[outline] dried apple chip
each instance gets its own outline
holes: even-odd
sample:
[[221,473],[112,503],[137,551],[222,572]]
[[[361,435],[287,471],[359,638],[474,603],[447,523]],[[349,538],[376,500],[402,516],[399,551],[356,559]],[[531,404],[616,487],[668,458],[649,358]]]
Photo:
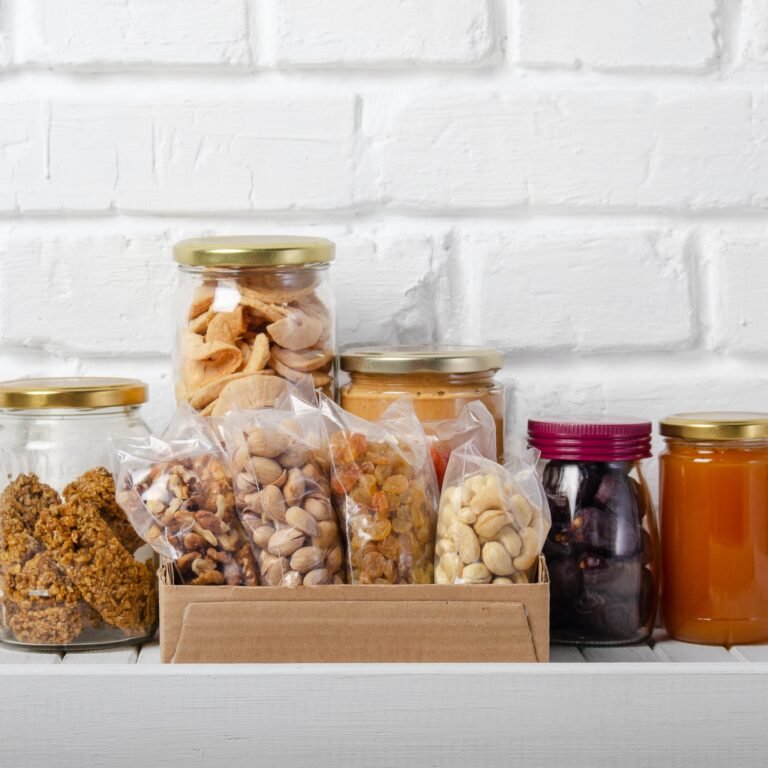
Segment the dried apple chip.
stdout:
[[231,312],[223,312],[215,313],[208,325],[205,337],[207,343],[219,341],[229,344],[235,344],[245,331],[247,327],[244,318],[244,308],[239,305]]
[[313,317],[298,309],[291,309],[285,317],[267,326],[267,331],[273,340],[279,345],[288,350],[298,350],[313,346],[319,339],[324,329],[324,323],[317,318]]
[[256,409],[274,406],[275,401],[283,392],[286,385],[284,380],[276,376],[268,375],[253,374],[228,383],[221,392],[211,412],[212,416],[222,416],[234,407],[245,409]]
[[[228,384],[233,381],[253,374],[242,371],[225,376],[208,383],[204,385],[194,392],[188,399],[191,406],[198,410],[205,408],[208,404],[217,399],[224,388]],[[272,371],[262,371],[262,375],[272,374]]]
[[187,390],[193,392],[206,384],[236,372],[242,363],[242,354],[236,346],[225,344],[221,342],[214,342],[209,344],[205,343],[194,348],[187,358],[183,366],[183,380]]
[[215,287],[203,285],[197,288],[194,293],[192,301],[189,308],[188,319],[193,320],[208,310],[212,306],[215,296]]
[[285,349],[276,344],[272,349],[272,356],[278,361],[284,365],[297,371],[306,372],[317,370],[328,364],[332,359],[333,355],[329,349],[318,349],[314,348],[295,351]]
[[250,356],[244,368],[246,372],[254,373],[263,370],[266,366],[270,357],[270,349],[269,340],[266,334],[260,333],[254,338]]

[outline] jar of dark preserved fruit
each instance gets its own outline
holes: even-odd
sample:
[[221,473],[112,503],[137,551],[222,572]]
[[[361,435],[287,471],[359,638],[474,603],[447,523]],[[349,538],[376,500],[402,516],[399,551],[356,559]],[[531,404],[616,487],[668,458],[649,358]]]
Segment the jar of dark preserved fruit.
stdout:
[[531,420],[528,425],[530,445],[541,451],[540,470],[552,517],[552,525],[544,549],[551,581],[550,628],[552,642],[603,645],[619,645],[645,641],[652,632],[656,613],[659,580],[658,537],[652,500],[642,472],[641,461],[651,455],[651,423],[645,420],[616,419],[557,420]]

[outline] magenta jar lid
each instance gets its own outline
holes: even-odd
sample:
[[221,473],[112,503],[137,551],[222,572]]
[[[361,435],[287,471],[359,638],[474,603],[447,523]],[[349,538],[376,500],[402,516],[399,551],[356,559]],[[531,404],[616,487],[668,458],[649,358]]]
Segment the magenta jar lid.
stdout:
[[528,432],[529,444],[540,451],[542,458],[578,461],[631,461],[650,457],[652,425],[650,421],[640,419],[616,417],[588,417],[579,420],[553,419],[532,419],[528,421]]

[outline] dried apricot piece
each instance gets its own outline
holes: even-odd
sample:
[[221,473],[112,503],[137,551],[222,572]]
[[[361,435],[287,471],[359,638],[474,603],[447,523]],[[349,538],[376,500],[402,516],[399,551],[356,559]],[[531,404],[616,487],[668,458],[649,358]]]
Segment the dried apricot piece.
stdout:
[[354,433],[349,437],[349,442],[355,458],[362,456],[366,453],[368,443],[365,435],[358,433]]
[[389,503],[386,494],[382,491],[378,491],[372,495],[371,505],[378,518],[386,518],[389,511]]
[[396,516],[392,521],[392,530],[399,534],[403,534],[411,529],[411,524],[410,520],[399,516]]
[[382,485],[382,489],[385,493],[390,494],[399,495],[405,492],[409,487],[408,479],[403,474],[394,474],[385,479]]
[[394,536],[390,535],[379,543],[378,548],[380,553],[390,560],[398,560],[400,553],[400,545],[398,541]]
[[386,567],[386,563],[388,562],[384,556],[377,552],[370,552],[363,557],[362,567],[364,572],[368,574],[373,579],[380,577],[383,574]]
[[367,530],[368,536],[374,541],[382,541],[388,537],[392,531],[392,523],[388,520],[376,520]]

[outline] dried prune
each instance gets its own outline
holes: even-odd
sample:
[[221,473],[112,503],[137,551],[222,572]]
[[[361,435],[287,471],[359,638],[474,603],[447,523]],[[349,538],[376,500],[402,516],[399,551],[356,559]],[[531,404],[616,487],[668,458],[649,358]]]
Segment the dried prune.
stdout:
[[568,625],[573,609],[582,589],[582,572],[575,560],[571,558],[565,558],[548,563],[551,586],[550,599],[550,620],[552,627],[560,627]]
[[643,626],[639,614],[637,600],[625,600],[617,599],[609,593],[597,592],[593,590],[585,589],[575,606],[574,615],[585,639],[591,639],[600,641],[611,640],[633,640]]
[[604,475],[595,493],[594,500],[597,504],[635,524],[639,521],[638,506],[638,497],[633,488],[634,481],[623,474],[610,473]]
[[576,551],[570,539],[569,532],[566,530],[556,533],[550,533],[543,547],[543,553],[548,563],[564,558],[570,558],[576,556]]
[[552,529],[560,529],[569,525],[572,517],[572,507],[567,497],[563,494],[557,494],[546,492],[548,502],[552,520]]
[[592,507],[586,507],[578,511],[571,524],[571,537],[573,542],[583,549],[614,557],[625,557],[637,554],[641,549],[640,536],[640,529],[636,521],[629,519],[610,510],[603,510]]
[[599,590],[619,598],[630,597],[637,594],[640,589],[643,569],[639,558],[622,559],[601,557],[593,555],[585,555],[579,561],[579,567],[582,572],[585,589]]
[[651,535],[643,528],[642,521],[651,502],[647,490],[629,474],[636,465],[632,462],[578,462],[552,461],[544,468],[543,477],[553,523],[543,550],[546,557],[551,581],[551,609],[550,622],[554,639],[579,642],[616,643],[637,641],[648,633],[655,608],[655,581],[651,570],[645,567],[654,561],[654,545]]

